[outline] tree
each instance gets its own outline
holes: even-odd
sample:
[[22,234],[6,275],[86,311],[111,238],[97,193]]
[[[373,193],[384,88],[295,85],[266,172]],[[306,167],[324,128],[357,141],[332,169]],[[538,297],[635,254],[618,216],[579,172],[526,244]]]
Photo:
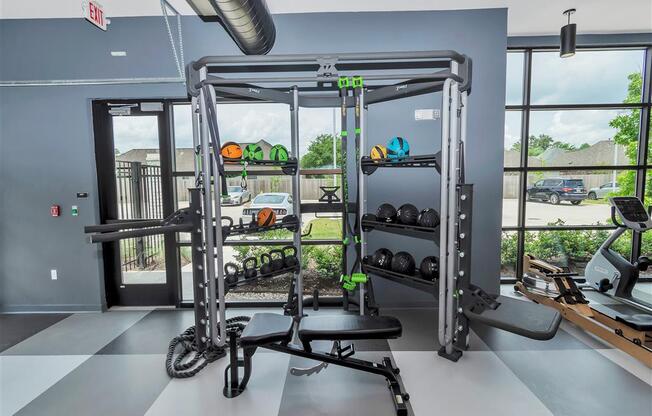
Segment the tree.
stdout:
[[121,154],[120,150],[118,148],[114,148],[114,152],[115,156],[117,156]]
[[[528,142],[528,156],[538,156],[548,149],[551,148],[557,148],[569,151],[573,151],[578,150],[578,148],[571,144],[561,141],[556,141],[550,136],[546,134],[541,134],[538,136],[530,135]],[[512,150],[520,151],[520,143],[516,143],[512,146]],[[579,149],[584,149],[590,147],[586,142],[579,147]]]
[[[625,147],[625,151],[630,163],[637,164],[637,154],[639,138],[640,109],[632,109],[627,113],[618,115],[608,123],[609,125],[618,130],[613,138],[614,142]],[[641,103],[642,80],[642,76],[640,72],[635,72],[628,76],[629,83],[626,97],[623,103]],[[621,195],[631,195],[635,194],[635,183],[636,171],[627,171],[618,175],[618,181]],[[647,205],[652,198],[652,182],[648,176],[647,181],[645,195]]]
[[[334,137],[330,134],[321,134],[310,142],[307,153],[302,157],[300,163],[302,168],[306,169],[325,168],[333,168],[333,143]],[[341,167],[341,141],[338,136],[336,139],[336,150],[338,163]]]

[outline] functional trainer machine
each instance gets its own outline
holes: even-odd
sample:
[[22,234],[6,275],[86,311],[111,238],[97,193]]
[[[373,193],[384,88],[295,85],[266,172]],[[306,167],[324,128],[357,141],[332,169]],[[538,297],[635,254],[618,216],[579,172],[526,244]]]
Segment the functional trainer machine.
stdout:
[[581,289],[572,278],[578,275],[528,255],[524,257],[524,275],[522,280],[515,285],[515,289],[535,302],[555,308],[568,320],[632,356],[652,368],[652,315],[646,307],[637,303],[632,296],[632,289],[638,280],[639,272],[648,268],[649,259],[642,257],[632,264],[609,247],[626,231],[645,232],[652,226],[652,221],[640,200],[635,197],[610,197],[612,222],[618,227],[601,246],[587,265],[585,275],[586,281],[592,293],[590,302]]
[[[195,328],[186,335],[195,339],[187,342],[207,361],[217,359],[230,349],[230,365],[225,374],[225,394],[233,398],[245,389],[251,373],[251,356],[260,347],[381,375],[387,379],[398,414],[405,414],[407,395],[401,389],[398,371],[387,357],[379,364],[353,359],[354,346],[341,346],[343,340],[396,338],[402,333],[400,322],[394,318],[379,316],[373,304],[373,281],[367,278],[349,281],[351,292],[358,295],[359,314],[333,317],[305,317],[303,307],[303,285],[300,265],[295,269],[285,313],[292,316],[255,314],[248,323],[225,319],[227,285],[222,270],[222,250],[225,238],[230,235],[267,231],[267,227],[255,228],[222,224],[221,196],[226,190],[224,164],[229,162],[221,158],[217,101],[234,99],[287,104],[290,112],[293,157],[287,162],[260,161],[293,176],[293,193],[300,195],[297,156],[298,150],[299,112],[300,107],[340,107],[344,116],[348,108],[354,108],[356,120],[356,172],[359,178],[381,168],[435,168],[441,175],[441,221],[438,237],[441,268],[438,283],[418,287],[411,279],[394,276],[390,279],[432,293],[439,301],[438,336],[441,356],[456,361],[468,347],[470,320],[476,321],[528,337],[543,340],[553,337],[562,318],[559,313],[544,306],[487,293],[471,283],[471,244],[473,200],[473,186],[465,182],[466,106],[471,87],[471,59],[454,51],[429,52],[205,57],[190,63],[186,68],[187,89],[191,99],[194,143],[197,155],[195,169],[198,188],[191,190],[190,208],[179,211],[168,219],[123,222],[87,227],[94,242],[107,242],[125,238],[169,232],[190,232],[193,252],[193,276],[195,303]],[[360,159],[360,149],[366,146],[366,113],[373,104],[427,93],[440,93],[442,114],[440,151],[430,155],[417,155],[396,161]],[[343,239],[355,241],[358,259],[364,258],[367,240],[360,220],[353,227],[349,227]],[[295,207],[296,218],[271,225],[293,231],[298,263],[301,257],[300,219],[301,204]],[[355,211],[359,219],[365,212],[366,186],[360,179],[356,195]],[[370,274],[380,278],[390,278],[357,261],[352,272],[358,277]],[[334,342],[330,352],[315,352],[311,343],[318,340]],[[375,225],[374,230],[418,235],[419,230],[403,227],[399,230]],[[293,369],[292,374],[311,374],[321,370],[323,365],[308,369]],[[346,199],[342,204],[347,221],[351,208]],[[342,137],[346,136],[347,119],[343,117]],[[244,358],[238,358],[238,344],[244,349]],[[438,241],[433,230],[426,238]],[[244,368],[244,377],[239,379],[239,368]]]

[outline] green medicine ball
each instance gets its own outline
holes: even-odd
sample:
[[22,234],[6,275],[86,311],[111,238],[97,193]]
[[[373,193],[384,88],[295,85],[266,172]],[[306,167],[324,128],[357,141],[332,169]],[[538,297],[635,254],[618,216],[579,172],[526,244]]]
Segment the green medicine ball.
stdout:
[[282,145],[278,144],[272,147],[270,151],[270,159],[274,161],[287,161],[289,157],[288,151],[287,148]]
[[249,144],[244,148],[242,158],[245,160],[251,160],[255,161],[262,160],[264,156],[262,148],[256,144]]

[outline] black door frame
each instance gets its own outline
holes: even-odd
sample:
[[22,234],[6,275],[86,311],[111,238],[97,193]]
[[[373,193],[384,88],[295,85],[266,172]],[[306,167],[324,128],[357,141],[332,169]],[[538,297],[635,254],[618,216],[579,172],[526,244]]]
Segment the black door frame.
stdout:
[[[159,145],[161,172],[161,184],[163,212],[164,217],[174,213],[174,183],[172,173],[172,134],[171,104],[168,99],[142,99],[138,100],[93,100],[92,109],[100,218],[100,224],[118,218],[112,114],[108,110],[116,105],[131,106],[131,116],[157,115],[158,120]],[[119,242],[102,243],[103,268],[107,306],[151,306],[168,305],[179,306],[181,281],[178,252],[176,245],[176,236],[173,232],[164,235],[166,271],[166,284],[135,284],[123,285],[121,279]],[[163,111],[141,111],[139,104],[143,102],[159,102],[163,104]]]

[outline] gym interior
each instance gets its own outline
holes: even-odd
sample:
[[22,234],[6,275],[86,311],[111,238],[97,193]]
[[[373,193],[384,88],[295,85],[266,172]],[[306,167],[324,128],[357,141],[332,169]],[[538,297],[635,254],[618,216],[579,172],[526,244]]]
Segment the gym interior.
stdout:
[[3,1],[0,12],[0,415],[455,415],[652,415],[652,233],[645,232],[652,226],[652,4],[649,0],[445,1],[147,0]]

